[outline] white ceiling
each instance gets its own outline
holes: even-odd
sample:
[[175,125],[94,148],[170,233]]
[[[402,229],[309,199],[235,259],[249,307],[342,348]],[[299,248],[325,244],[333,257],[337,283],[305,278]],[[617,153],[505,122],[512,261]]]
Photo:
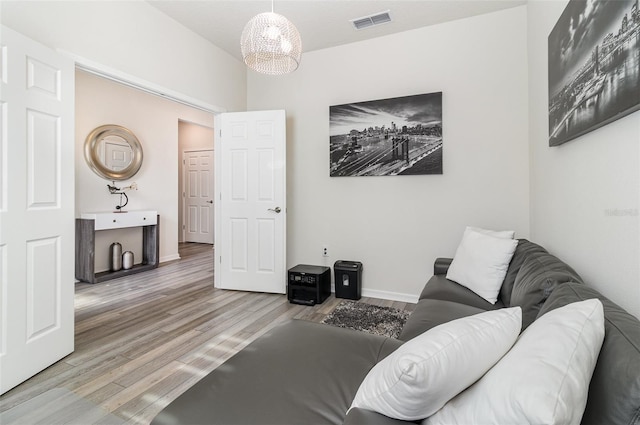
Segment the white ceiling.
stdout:
[[[369,0],[274,0],[274,11],[288,18],[298,29],[301,35],[304,52],[336,46],[449,21],[496,11],[525,4],[527,0],[399,0],[395,1]],[[240,47],[240,36],[245,24],[255,15],[272,10],[270,0],[146,0],[154,7],[237,58],[241,60]],[[393,21],[379,26],[356,31],[349,20],[389,10]]]

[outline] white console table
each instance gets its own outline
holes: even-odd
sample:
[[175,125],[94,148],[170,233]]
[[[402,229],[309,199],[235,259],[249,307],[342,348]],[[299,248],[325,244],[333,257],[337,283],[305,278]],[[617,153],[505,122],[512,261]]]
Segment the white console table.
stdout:
[[[83,213],[80,218],[76,220],[76,279],[90,283],[97,283],[135,273],[146,271],[158,267],[159,261],[159,226],[160,218],[156,211],[130,211],[121,213],[108,212],[88,213]],[[95,232],[105,230],[127,228],[130,227],[143,227],[143,258],[141,263],[128,270],[110,271],[95,273]]]

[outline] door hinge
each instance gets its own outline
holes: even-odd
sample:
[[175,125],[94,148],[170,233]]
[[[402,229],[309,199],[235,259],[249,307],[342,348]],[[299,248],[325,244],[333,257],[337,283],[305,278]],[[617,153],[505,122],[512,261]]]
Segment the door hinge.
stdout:
[[183,223],[182,228],[184,231],[186,227]]
[[222,137],[222,133],[220,128],[219,133],[219,137]]
[[220,255],[219,260],[220,264],[222,264],[222,258]]

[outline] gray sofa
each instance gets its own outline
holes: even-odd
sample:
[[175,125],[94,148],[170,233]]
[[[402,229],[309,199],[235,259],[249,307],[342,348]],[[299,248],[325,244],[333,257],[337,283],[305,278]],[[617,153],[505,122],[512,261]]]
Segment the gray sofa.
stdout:
[[640,321],[584,283],[574,270],[536,244],[521,238],[509,267],[497,304],[493,305],[466,288],[445,278],[451,259],[437,259],[434,266],[434,275],[426,284],[415,310],[405,325],[398,339],[386,338],[310,322],[294,320],[278,327],[246,347],[171,403],[151,423],[157,425],[188,424],[399,424],[404,422],[362,409],[348,410],[361,382],[373,366],[406,341],[439,324],[492,309],[518,305],[523,309],[523,330],[538,317],[549,311],[573,302],[594,298],[602,299],[605,315],[605,338],[591,382],[583,424],[612,424],[640,425]]

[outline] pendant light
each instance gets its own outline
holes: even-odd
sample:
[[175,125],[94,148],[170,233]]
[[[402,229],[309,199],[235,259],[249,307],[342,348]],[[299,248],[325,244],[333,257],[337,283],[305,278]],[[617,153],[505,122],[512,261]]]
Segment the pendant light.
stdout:
[[296,27],[285,17],[273,12],[273,0],[272,1],[272,10],[255,16],[246,24],[241,37],[241,50],[244,62],[250,68],[260,73],[272,75],[280,75],[290,73],[298,68],[300,61],[302,48],[300,35]]

